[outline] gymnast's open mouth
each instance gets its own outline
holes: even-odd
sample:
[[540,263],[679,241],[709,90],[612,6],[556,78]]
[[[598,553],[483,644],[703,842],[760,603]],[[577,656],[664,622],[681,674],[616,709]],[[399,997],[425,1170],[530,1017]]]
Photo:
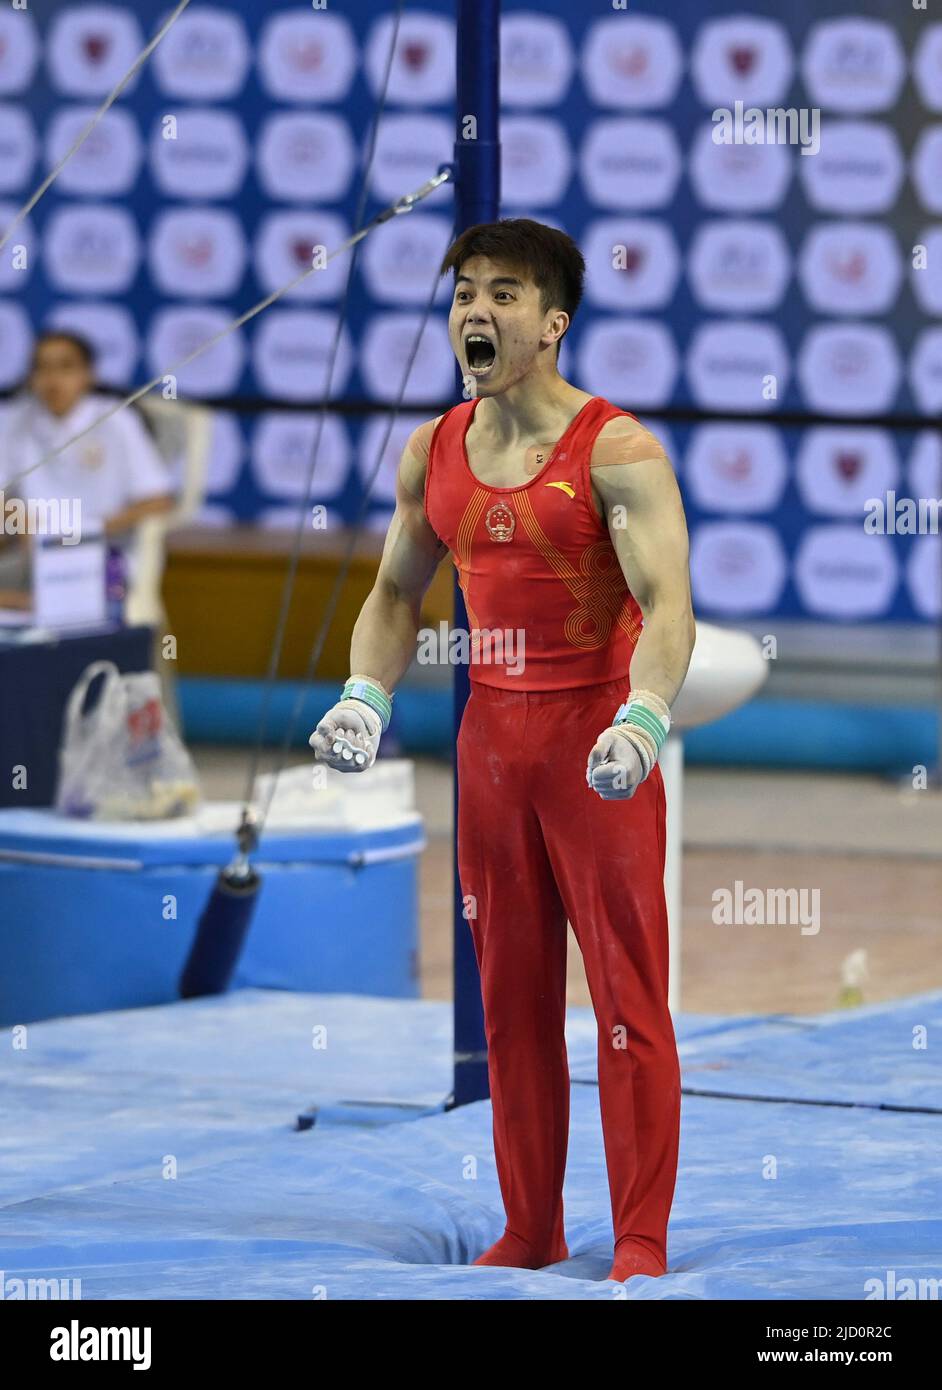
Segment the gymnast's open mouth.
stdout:
[[486,374],[494,364],[496,357],[496,348],[493,342],[483,334],[473,332],[466,335],[464,343],[469,370],[476,375]]

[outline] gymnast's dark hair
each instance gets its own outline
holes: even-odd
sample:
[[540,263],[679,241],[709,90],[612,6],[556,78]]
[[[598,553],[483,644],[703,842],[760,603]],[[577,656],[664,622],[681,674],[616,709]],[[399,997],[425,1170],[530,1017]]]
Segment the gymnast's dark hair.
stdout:
[[452,269],[457,277],[465,261],[477,255],[501,262],[533,282],[541,292],[541,312],[545,313],[551,308],[562,308],[573,319],[582,299],[585,271],[585,260],[577,245],[566,233],[530,219],[516,218],[475,225],[464,231],[447,251],[441,266],[442,277]]
[[94,347],[89,340],[80,334],[65,330],[48,329],[39,334],[35,339],[33,346],[32,361],[32,367],[35,368],[39,348],[46,343],[52,341],[64,341],[70,343],[79,353],[86,368],[94,369],[96,362],[96,355]]

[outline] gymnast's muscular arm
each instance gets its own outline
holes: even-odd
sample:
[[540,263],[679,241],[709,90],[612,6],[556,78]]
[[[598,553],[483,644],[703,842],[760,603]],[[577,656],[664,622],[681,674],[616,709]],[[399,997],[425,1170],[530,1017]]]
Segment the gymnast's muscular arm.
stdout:
[[352,633],[350,667],[352,673],[371,676],[391,692],[405,674],[415,654],[422,599],[442,559],[449,552],[430,526],[424,511],[424,489],[430,441],[437,419],[419,426],[409,437],[400,459],[396,483],[396,507],[387,532],[376,581],[361,609]]
[[606,524],[626,580],[641,609],[645,623],[631,663],[631,688],[651,691],[670,705],[677,697],[686,675],[696,635],[690,590],[688,537],[682,502],[673,470],[656,436],[626,415],[609,420],[597,436],[590,463],[592,486],[600,516]]

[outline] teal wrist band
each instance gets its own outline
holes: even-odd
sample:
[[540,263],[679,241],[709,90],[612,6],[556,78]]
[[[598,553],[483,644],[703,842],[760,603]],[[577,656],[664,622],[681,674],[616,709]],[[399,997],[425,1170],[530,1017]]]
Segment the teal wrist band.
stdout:
[[383,732],[387,730],[391,719],[392,709],[392,702],[378,684],[365,679],[355,679],[351,677],[346,682],[342,694],[342,699],[355,698],[369,705],[380,718]]
[[666,740],[669,730],[661,716],[650,709],[639,699],[630,699],[619,708],[613,721],[613,727],[620,725],[633,725],[645,732],[654,740],[658,753]]

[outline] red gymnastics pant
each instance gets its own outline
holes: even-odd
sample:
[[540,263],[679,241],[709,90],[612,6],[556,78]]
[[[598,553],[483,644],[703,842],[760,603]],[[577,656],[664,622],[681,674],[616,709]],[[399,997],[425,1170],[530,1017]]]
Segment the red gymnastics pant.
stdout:
[[659,767],[654,770],[630,800],[605,801],[585,783],[589,751],[626,695],[624,680],[575,690],[526,692],[473,684],[458,735],[458,853],[460,882],[481,976],[497,1170],[506,1214],[506,1229],[546,1263],[565,1257],[562,1196],[569,1128],[569,1075],[565,1040],[567,917],[580,947],[597,1022],[600,1105],[616,1247],[634,1246],[640,1259],[665,1270],[667,1225],[676,1180],[680,1110],[679,1062],[668,1002],[668,925],[663,883],[665,848],[665,795]]

